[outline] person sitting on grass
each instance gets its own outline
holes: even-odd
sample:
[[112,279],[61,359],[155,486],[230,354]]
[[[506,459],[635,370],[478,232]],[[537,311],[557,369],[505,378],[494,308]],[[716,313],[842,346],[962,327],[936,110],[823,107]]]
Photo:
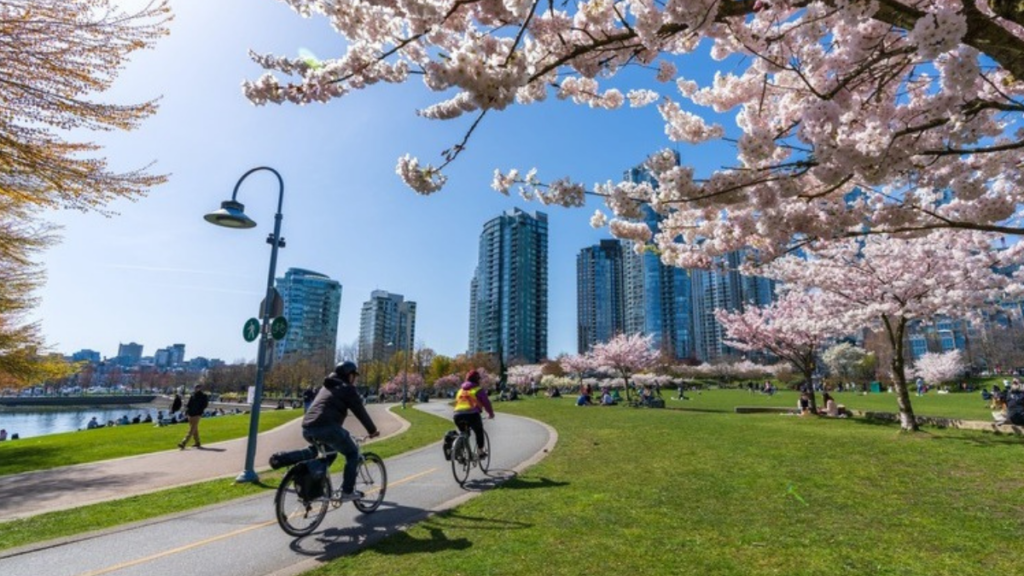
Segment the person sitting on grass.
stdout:
[[601,400],[601,406],[611,406],[617,403],[608,388],[604,388]]
[[810,398],[806,392],[802,392],[798,402],[799,415],[803,416],[811,414],[810,405]]
[[823,416],[835,418],[839,416],[839,412],[838,405],[830,394],[826,392],[823,395],[824,410],[822,413]]
[[581,389],[581,391],[576,402],[576,406],[585,406],[592,405],[592,401],[591,397],[589,393],[589,388],[585,387]]

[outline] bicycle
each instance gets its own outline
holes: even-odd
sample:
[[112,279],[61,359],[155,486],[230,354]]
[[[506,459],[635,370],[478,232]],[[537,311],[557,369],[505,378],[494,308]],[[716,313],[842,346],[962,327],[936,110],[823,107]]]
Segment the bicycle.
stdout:
[[486,429],[483,434],[485,456],[481,458],[478,453],[477,446],[471,430],[468,426],[462,424],[459,428],[459,433],[452,445],[451,460],[453,475],[459,485],[463,486],[468,478],[471,468],[478,466],[484,474],[488,474],[491,458],[491,447]]
[[[321,524],[329,508],[339,508],[342,503],[340,489],[333,491],[329,466],[339,454],[318,441],[311,449],[316,451],[316,457],[293,464],[284,476],[275,494],[275,510],[278,523],[287,534],[299,537],[309,535]],[[353,437],[359,452],[359,462],[357,472],[355,490],[363,493],[363,498],[353,501],[354,506],[362,513],[371,514],[382,504],[387,488],[387,473],[382,459],[375,453],[362,451],[361,446],[369,437]]]

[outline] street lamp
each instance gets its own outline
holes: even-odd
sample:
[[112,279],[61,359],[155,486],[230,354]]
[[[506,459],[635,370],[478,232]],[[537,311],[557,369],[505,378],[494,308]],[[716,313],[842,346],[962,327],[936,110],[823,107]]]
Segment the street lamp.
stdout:
[[220,209],[205,215],[205,220],[216,225],[230,228],[247,229],[255,227],[257,223],[244,214],[244,205],[236,200],[240,185],[252,173],[263,170],[271,172],[276,176],[279,184],[279,195],[273,233],[266,240],[272,247],[264,304],[260,312],[261,328],[257,361],[255,392],[251,413],[244,471],[236,478],[236,482],[256,482],[260,479],[254,470],[254,464],[257,441],[259,417],[261,407],[269,329],[275,293],[273,286],[279,247],[284,247],[284,241],[280,235],[284,186],[282,178],[277,171],[269,167],[262,166],[251,169],[243,174],[235,185],[231,200],[222,202]]

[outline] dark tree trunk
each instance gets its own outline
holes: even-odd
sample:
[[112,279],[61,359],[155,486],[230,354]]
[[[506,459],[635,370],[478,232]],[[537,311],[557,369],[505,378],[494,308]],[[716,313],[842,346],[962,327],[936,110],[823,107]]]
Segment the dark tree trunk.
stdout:
[[904,335],[907,321],[904,317],[899,318],[895,327],[887,316],[882,316],[893,350],[893,357],[891,363],[891,368],[896,389],[901,429],[905,431],[915,431],[919,430],[913,410],[906,382],[904,352]]

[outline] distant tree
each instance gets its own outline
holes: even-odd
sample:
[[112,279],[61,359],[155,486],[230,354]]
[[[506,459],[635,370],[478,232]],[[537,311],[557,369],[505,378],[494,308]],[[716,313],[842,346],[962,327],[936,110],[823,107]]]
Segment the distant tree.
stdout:
[[[842,327],[837,321],[839,311],[828,294],[799,290],[790,290],[769,306],[763,307],[750,307],[738,312],[716,311],[716,318],[725,329],[727,335],[726,344],[737,349],[750,352],[766,351],[777,357],[790,362],[809,385],[817,368],[817,357],[818,349],[826,339],[842,334]],[[817,409],[812,387],[810,400],[812,410]]]
[[69,367],[45,357],[38,325],[23,321],[23,314],[36,304],[31,294],[44,280],[38,267],[33,264],[33,254],[53,241],[52,229],[39,222],[41,209],[60,208],[100,211],[108,202],[120,198],[136,199],[166,178],[145,173],[144,169],[120,173],[108,169],[106,160],[96,155],[99,145],[66,140],[68,134],[80,135],[88,131],[130,130],[156,111],[156,100],[135,104],[103,104],[90,99],[92,95],[108,90],[131,52],[149,47],[165,33],[170,11],[166,1],[155,1],[135,13],[124,13],[114,0],[0,0],[0,287],[0,385],[21,386],[68,372]]
[[543,376],[543,369],[546,364],[522,364],[524,365],[513,366],[508,369],[508,377],[509,383],[521,387],[527,387],[532,383],[539,382]]
[[873,372],[873,357],[864,349],[847,342],[842,342],[828,348],[822,355],[822,359],[832,376],[844,381],[854,381],[862,379]]
[[961,350],[952,350],[944,353],[925,353],[914,363],[913,375],[922,378],[925,382],[936,385],[946,382],[951,382],[962,376],[966,369]]
[[658,359],[658,351],[651,349],[652,337],[639,334],[627,335],[621,334],[614,337],[608,342],[595,345],[591,354],[596,365],[609,367],[623,379],[627,403],[630,399],[629,391],[630,387],[629,379],[631,375],[645,370],[655,365]]
[[595,363],[594,357],[589,354],[582,354],[578,355],[570,355],[562,357],[559,361],[559,365],[565,375],[576,377],[578,384],[582,386],[584,377],[587,372],[597,367]]

